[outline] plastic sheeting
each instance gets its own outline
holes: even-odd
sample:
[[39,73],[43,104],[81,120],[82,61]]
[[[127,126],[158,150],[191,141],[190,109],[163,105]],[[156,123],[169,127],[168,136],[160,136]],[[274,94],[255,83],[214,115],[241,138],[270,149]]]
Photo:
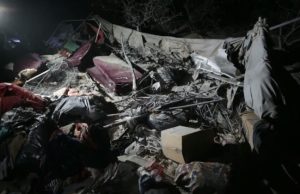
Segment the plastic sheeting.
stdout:
[[52,121],[49,120],[46,115],[43,115],[38,118],[37,118],[35,123],[29,128],[29,132],[28,137],[17,159],[17,165],[27,170],[31,169],[32,170],[38,170],[39,167],[42,159],[42,157],[45,153],[45,148],[52,133],[56,128]]
[[290,92],[286,88],[289,83],[284,81],[284,77],[289,76],[285,73],[283,67],[281,70],[275,65],[277,61],[274,60],[273,52],[268,31],[267,25],[264,20],[259,20],[251,31],[248,32],[245,38],[230,40],[225,43],[229,57],[233,62],[238,63],[237,67],[245,68],[244,89],[244,95],[247,105],[252,108],[257,116],[264,119],[277,119],[287,105],[287,99]]
[[108,39],[112,42],[115,40],[121,44],[122,39],[128,42],[129,46],[138,50],[142,54],[146,54],[147,44],[151,44],[158,48],[163,52],[170,54],[174,53],[181,57],[186,58],[193,52],[214,62],[218,64],[222,70],[223,68],[227,74],[235,75],[235,70],[233,64],[227,60],[227,55],[223,47],[224,39],[200,39],[178,38],[167,36],[162,36],[139,32],[135,30],[121,26],[113,24],[99,17],[95,16],[95,17],[102,25],[102,30],[109,35]]
[[176,110],[172,112],[166,112],[158,113],[160,114],[154,113],[150,114],[148,119],[147,122],[149,125],[151,127],[155,129],[162,130],[174,127],[187,122],[187,116],[185,112],[181,110]]
[[52,117],[52,119],[56,121],[58,125],[63,126],[73,122],[74,120],[77,121],[95,121],[104,117],[105,117],[105,115],[102,110],[98,109],[95,105],[91,100],[91,97],[85,96],[72,96],[63,99],[57,104],[54,110]]

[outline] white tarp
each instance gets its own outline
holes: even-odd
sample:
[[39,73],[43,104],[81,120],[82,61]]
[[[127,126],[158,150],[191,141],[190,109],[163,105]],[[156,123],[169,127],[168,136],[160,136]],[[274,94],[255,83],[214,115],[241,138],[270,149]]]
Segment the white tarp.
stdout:
[[235,68],[232,63],[227,60],[227,55],[223,47],[224,39],[201,39],[179,38],[168,36],[160,36],[141,32],[128,28],[113,24],[97,16],[94,17],[101,23],[102,28],[105,32],[107,37],[112,41],[116,41],[121,43],[122,39],[127,42],[128,41],[129,46],[136,49],[141,53],[145,53],[147,45],[151,44],[165,53],[176,53],[182,57],[188,57],[191,53],[195,53],[212,61],[218,65],[221,69],[226,71],[226,74],[235,75]]

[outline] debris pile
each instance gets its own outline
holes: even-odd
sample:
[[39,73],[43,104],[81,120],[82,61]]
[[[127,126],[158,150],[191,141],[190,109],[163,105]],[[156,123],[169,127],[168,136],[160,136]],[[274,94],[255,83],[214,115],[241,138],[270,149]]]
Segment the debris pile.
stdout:
[[243,84],[244,73],[236,69],[233,63],[227,60],[227,55],[222,47],[224,40],[184,39],[151,35],[112,24],[98,17],[84,21],[76,27],[69,24],[64,25],[48,40],[48,46],[55,50],[57,54],[41,56],[42,64],[31,74],[25,72],[31,69],[22,69],[19,77],[24,88],[1,82],[0,89],[1,124],[0,129],[1,150],[0,161],[0,190],[9,193],[149,193],[153,192],[176,193],[225,193],[230,183],[231,171],[233,160],[226,156],[235,153],[227,147],[234,146],[239,147],[247,144],[243,129],[241,114],[248,109],[244,101]]

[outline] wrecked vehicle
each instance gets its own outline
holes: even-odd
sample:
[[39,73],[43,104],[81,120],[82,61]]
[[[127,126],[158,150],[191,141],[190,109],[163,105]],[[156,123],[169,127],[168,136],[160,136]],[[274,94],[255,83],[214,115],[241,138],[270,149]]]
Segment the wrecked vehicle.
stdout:
[[[246,192],[253,193],[258,192],[261,185],[257,183],[256,174],[267,165],[263,162],[256,170],[256,160],[252,158],[253,153],[263,158],[267,150],[279,141],[277,131],[274,136],[271,130],[283,127],[281,122],[289,112],[295,119],[299,114],[289,101],[287,88],[278,83],[278,77],[273,77],[277,71],[269,52],[272,48],[267,41],[268,33],[266,24],[263,20],[259,20],[245,38],[223,40],[215,39],[188,39],[154,35],[140,32],[113,24],[95,15],[92,19],[83,20],[81,26],[64,25],[48,40],[48,46],[57,50],[57,54],[45,56],[44,71],[26,80],[22,88],[7,84],[2,84],[1,104],[7,97],[17,96],[27,103],[27,107],[23,107],[23,103],[17,103],[4,109],[0,103],[2,116],[0,128],[1,150],[7,150],[0,155],[0,189],[5,192],[38,193],[148,193],[156,192],[169,193],[245,193],[244,187],[250,184],[255,185]],[[269,180],[273,183],[279,180],[289,180],[275,189],[282,190],[289,186],[290,190],[297,188],[297,182],[291,180],[286,173],[284,177]],[[270,152],[289,149],[290,145],[285,141],[283,149],[275,146]],[[300,153],[291,148],[290,153]],[[14,90],[23,91],[14,94]],[[284,124],[291,124],[287,119]]]

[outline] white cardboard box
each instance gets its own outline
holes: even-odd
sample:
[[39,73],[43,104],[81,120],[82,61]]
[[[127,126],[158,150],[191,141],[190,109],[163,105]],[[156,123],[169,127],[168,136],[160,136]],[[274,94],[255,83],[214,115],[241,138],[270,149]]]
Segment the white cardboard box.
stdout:
[[164,155],[168,158],[180,163],[185,163],[198,160],[205,158],[210,151],[214,143],[215,132],[212,130],[203,130],[182,126],[178,126],[176,127],[164,130],[161,133],[161,140],[162,148]]

